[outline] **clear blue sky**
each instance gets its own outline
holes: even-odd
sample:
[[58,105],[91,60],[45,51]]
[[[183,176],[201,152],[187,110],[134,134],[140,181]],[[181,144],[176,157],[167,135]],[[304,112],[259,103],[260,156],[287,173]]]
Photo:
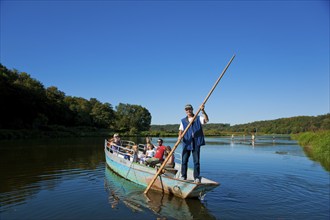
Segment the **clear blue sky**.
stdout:
[[197,110],[231,57],[236,53],[236,57],[210,98],[206,104],[205,109],[210,118],[210,123],[223,123],[238,124],[257,121],[304,115],[315,116],[329,113],[329,1],[166,1],[1,1],[1,63],[10,69],[26,72],[39,81],[46,87],[55,86],[67,95],[87,98],[96,98],[103,103],[108,102],[114,107],[121,103],[136,104],[147,108],[152,116],[152,124],[175,124],[185,115],[184,104],[191,103]]

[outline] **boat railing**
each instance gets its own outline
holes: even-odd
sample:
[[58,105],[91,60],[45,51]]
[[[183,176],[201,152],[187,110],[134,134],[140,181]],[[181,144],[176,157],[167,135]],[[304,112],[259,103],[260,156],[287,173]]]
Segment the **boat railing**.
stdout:
[[121,146],[124,147],[130,146],[131,147],[136,144],[134,143],[136,142],[126,140],[122,140],[121,142]]
[[145,145],[143,144],[138,144],[138,149],[139,151],[144,152],[145,150]]
[[[134,150],[130,148],[134,145],[136,144],[132,141],[121,140],[121,145],[117,145],[113,143],[111,144],[109,141],[105,140],[105,145],[108,151],[120,157],[125,158],[125,155],[127,158],[127,155],[134,155]],[[177,152],[174,152],[175,159],[175,163],[181,165],[182,163],[182,157],[181,153]],[[138,151],[142,153],[145,149],[145,145],[143,144],[138,144]],[[130,160],[132,160],[132,157],[130,157]]]
[[[178,152],[174,152],[175,160],[175,165],[176,163],[175,168],[176,169],[179,171],[176,173],[176,176],[177,178],[181,176],[181,171],[180,167],[182,166],[182,154]],[[178,165],[180,166],[177,166]]]
[[181,153],[177,152],[174,152],[175,159],[175,163],[182,164],[182,157]]
[[114,143],[110,143],[109,141],[105,140],[105,144],[106,148],[109,152],[114,154],[115,155],[123,158],[127,158],[133,161],[134,150],[132,148],[135,144],[135,143],[131,141],[127,141],[125,140],[121,141],[121,145],[118,145]]

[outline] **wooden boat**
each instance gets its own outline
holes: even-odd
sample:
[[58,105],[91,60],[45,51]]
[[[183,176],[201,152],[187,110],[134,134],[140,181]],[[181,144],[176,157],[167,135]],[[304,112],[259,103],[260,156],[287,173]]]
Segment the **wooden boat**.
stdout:
[[[181,164],[176,161],[174,169],[164,169],[161,175],[158,176],[151,189],[182,198],[203,198],[205,194],[220,185],[219,183],[202,177],[200,183],[195,183],[193,180],[193,170],[188,167],[187,180],[180,180],[181,172]],[[132,151],[126,147],[135,145],[135,142],[126,141],[122,141],[121,146],[116,145],[114,146],[110,144],[106,139],[104,148],[107,165],[115,172],[126,179],[143,186],[147,187],[153,178],[157,171],[157,168],[150,167],[138,162],[133,162],[137,159],[131,156],[129,160],[125,157],[127,151]],[[139,145],[139,155],[142,154],[143,145]],[[180,155],[175,158],[181,159]]]

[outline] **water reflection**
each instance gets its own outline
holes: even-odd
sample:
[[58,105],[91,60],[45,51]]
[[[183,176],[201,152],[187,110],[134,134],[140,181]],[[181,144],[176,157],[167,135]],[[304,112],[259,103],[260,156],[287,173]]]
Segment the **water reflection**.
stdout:
[[288,136],[269,136],[263,135],[265,136],[257,136],[253,139],[251,139],[251,137],[242,136],[226,137],[208,137],[207,140],[207,144],[210,145],[230,145],[232,146],[237,145],[268,146],[280,144],[291,145],[297,145],[297,142],[294,140],[290,140],[292,139]]
[[117,175],[111,170],[106,166],[105,169],[105,186],[106,190],[109,194],[109,203],[112,208],[117,209],[121,202],[133,212],[140,212],[146,209],[152,210],[155,214],[161,217],[171,218],[178,219],[216,219],[207,209],[203,203],[199,200],[195,199],[182,199],[150,190],[145,196],[144,192],[145,188],[140,186],[125,179]]
[[[276,137],[276,139],[257,136],[255,148],[248,144],[244,145],[236,142],[245,137],[235,136],[233,146],[230,146],[231,138],[215,137],[208,137],[202,151],[202,171],[204,175],[216,181],[221,182],[221,186],[206,196],[207,203],[202,203],[198,200],[185,200],[149,191],[149,198],[144,196],[143,192],[145,188],[119,177],[106,168],[103,148],[104,138],[80,138],[68,139],[0,141],[0,170],[1,174],[0,183],[0,219],[134,219],[154,219],[158,218],[175,219],[249,219],[329,219],[329,172],[325,172],[318,163],[311,162],[297,143],[289,139]],[[164,138],[164,142],[172,146],[176,143],[176,138]],[[144,139],[134,141],[138,143],[144,143]]]
[[98,165],[104,160],[104,154],[101,148],[103,141],[101,138],[95,139],[74,139],[66,138],[68,139],[44,140],[29,140],[7,141],[1,141],[1,149],[0,158],[1,164],[0,169],[1,173],[0,184],[0,190],[1,196],[0,200],[2,207],[24,203],[28,199],[33,197],[42,190],[47,189],[53,189],[66,178],[80,177],[78,175],[86,175],[87,170],[95,170]]
[[303,149],[308,158],[314,161],[319,162],[326,171],[330,171],[330,163],[325,159],[318,158],[314,156],[309,148],[305,147]]

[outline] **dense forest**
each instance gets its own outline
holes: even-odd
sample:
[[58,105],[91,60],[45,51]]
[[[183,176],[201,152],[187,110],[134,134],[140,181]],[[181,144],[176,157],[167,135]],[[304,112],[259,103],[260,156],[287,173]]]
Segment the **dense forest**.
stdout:
[[[176,136],[178,132],[179,124],[159,125],[151,125],[151,114],[147,109],[139,105],[126,104],[120,103],[115,108],[109,103],[103,103],[94,98],[86,99],[79,97],[67,96],[55,86],[45,88],[42,83],[37,80],[32,78],[28,73],[11,70],[0,64],[0,101],[1,105],[0,124],[0,138],[13,138],[13,136],[7,137],[3,134],[8,131],[26,130],[41,131],[57,131],[62,129],[73,128],[80,131],[88,128],[92,128],[97,132],[101,129],[105,129],[107,134],[112,132],[119,132],[126,135]],[[249,134],[256,131],[260,134],[295,134],[300,132],[330,130],[330,113],[318,116],[301,116],[264,121],[259,121],[245,124],[235,125],[216,123],[209,123],[204,126],[204,131],[205,135],[224,135],[232,133],[236,133]]]
[[102,103],[95,98],[86,99],[79,97],[66,96],[64,92],[60,91],[57,87],[53,86],[45,88],[42,83],[37,80],[32,78],[29,74],[15,70],[9,70],[0,63],[0,101],[1,105],[0,124],[0,129],[29,129],[48,130],[57,126],[70,127],[91,127],[108,129],[121,132],[136,133],[142,131],[149,130],[151,121],[151,114],[147,109],[141,106],[121,103],[113,109],[113,106],[109,103]]

